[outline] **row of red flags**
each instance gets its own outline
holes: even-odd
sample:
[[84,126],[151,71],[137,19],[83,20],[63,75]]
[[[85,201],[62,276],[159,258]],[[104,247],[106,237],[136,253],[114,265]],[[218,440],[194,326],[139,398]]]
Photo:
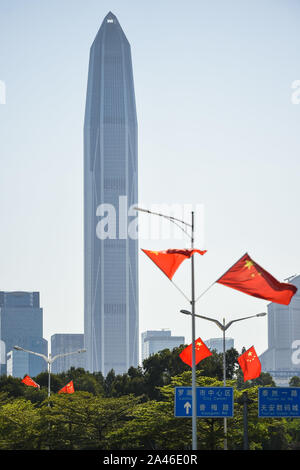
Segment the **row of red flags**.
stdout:
[[[58,391],[58,393],[70,393],[68,394],[74,393],[74,385],[72,379],[70,382],[66,384],[63,388]],[[26,375],[22,380],[21,382],[28,386],[32,386],[38,388],[40,388],[40,385],[35,382],[30,376]]]
[[[297,291],[297,287],[288,283],[281,283],[259,265],[246,253],[223,275],[215,282],[219,283],[255,297],[286,305],[290,303],[292,297]],[[176,271],[184,260],[191,257],[194,253],[205,254],[207,250],[175,249],[170,249],[162,251],[154,251],[142,249],[143,251],[171,281]]]
[[[238,357],[238,362],[243,372],[244,376],[244,381],[251,380],[256,378],[260,376],[261,372],[261,364],[259,359],[256,353],[254,346],[250,348]],[[212,355],[211,351],[199,337],[195,342],[195,363],[196,365],[202,360]],[[192,367],[192,344],[190,344],[179,355],[182,361]]]
[[[289,305],[290,301],[297,291],[297,287],[291,284],[280,282],[258,264],[246,253],[215,282],[232,288],[252,296],[273,302],[285,305]],[[189,249],[171,249],[160,251],[143,250],[142,251],[148,256],[167,277],[171,280],[179,267],[183,261],[197,253],[204,255],[207,250]],[[255,350],[254,345],[237,358],[244,375],[244,381],[253,379],[259,377],[261,372],[261,364]],[[196,364],[206,357],[212,354],[202,340],[199,338],[195,341],[196,359]],[[180,356],[183,361],[192,367],[192,343],[181,352]]]

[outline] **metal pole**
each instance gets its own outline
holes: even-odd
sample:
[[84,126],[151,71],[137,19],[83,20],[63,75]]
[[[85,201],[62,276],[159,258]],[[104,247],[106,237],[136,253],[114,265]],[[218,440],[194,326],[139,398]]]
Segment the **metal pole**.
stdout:
[[[194,257],[192,254],[191,259],[191,293],[192,327],[192,405],[193,403],[192,412],[192,450],[197,450],[197,414],[196,391],[196,375],[195,352],[195,299],[194,276]],[[191,235],[191,248],[194,249],[194,212],[192,212]]]
[[248,397],[247,392],[243,392],[243,409],[244,427],[244,444],[243,446],[244,450],[249,450],[248,435]]
[[50,398],[51,390],[50,386],[51,376],[51,354],[49,354],[48,363],[48,398]]
[[[223,318],[223,329],[222,327],[223,335],[223,384],[225,388],[226,386],[226,352],[225,333],[225,318]],[[227,450],[227,419],[228,418],[224,417],[224,450]]]

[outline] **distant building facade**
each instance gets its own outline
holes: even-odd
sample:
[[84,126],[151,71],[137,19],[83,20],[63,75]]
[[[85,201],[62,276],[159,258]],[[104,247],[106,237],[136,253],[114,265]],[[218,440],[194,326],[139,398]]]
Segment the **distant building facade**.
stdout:
[[[55,355],[68,353],[83,349],[84,347],[84,334],[55,334],[51,336],[51,357],[53,358]],[[74,354],[57,358],[53,363],[51,368],[52,372],[56,374],[68,371],[71,367],[78,368],[86,368],[86,353],[81,353],[79,354]]]
[[[223,338],[210,338],[205,341],[206,346],[212,351],[212,350],[216,350],[217,353],[223,353]],[[225,351],[230,350],[228,349],[234,348],[234,339],[232,338],[225,338]]]
[[[22,378],[26,375],[33,377],[46,370],[47,366],[46,362],[42,359],[32,354],[28,353],[24,351],[19,351],[13,349],[7,353],[6,358],[6,374],[10,376]],[[28,343],[27,341],[28,346],[21,346],[26,349],[44,354],[47,356],[48,343],[45,339],[41,338],[29,338]],[[26,341],[22,344],[26,345]]]
[[171,350],[185,343],[185,338],[182,336],[172,336],[170,330],[150,330],[142,333],[141,336],[141,341],[142,361],[149,357],[149,356],[165,349]]
[[259,357],[262,365],[262,371],[270,373],[278,386],[284,386],[288,385],[289,381],[292,376],[300,376],[300,276],[296,276],[289,282],[299,288],[288,306],[272,303],[268,304],[268,349]]
[[[15,354],[11,354],[15,345],[22,347],[31,351],[48,355],[48,343],[43,337],[43,310],[40,306],[39,292],[8,292],[0,291],[0,329],[1,351],[2,361],[5,356],[5,363],[1,365],[3,375],[7,373],[7,356],[9,361],[10,372],[14,370],[13,361],[17,361],[22,357]],[[47,363],[41,358],[30,354],[26,353],[28,356],[28,369],[23,374],[30,374],[34,376],[43,371],[47,370]]]

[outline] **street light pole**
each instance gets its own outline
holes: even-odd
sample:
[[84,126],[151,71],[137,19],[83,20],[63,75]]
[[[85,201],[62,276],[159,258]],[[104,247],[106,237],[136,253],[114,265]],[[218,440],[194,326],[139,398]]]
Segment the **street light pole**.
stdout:
[[[226,348],[225,333],[228,328],[234,323],[240,321],[256,317],[261,317],[266,315],[266,312],[264,312],[236,319],[229,321],[226,325],[224,317],[223,319],[223,324],[216,319],[196,314],[192,312],[185,310],[180,310],[180,312],[187,315],[191,315],[193,320],[196,317],[213,322],[222,330],[223,334],[223,384],[226,388]],[[227,450],[227,419],[228,418],[224,417],[224,450]]]
[[[223,384],[225,388],[226,386],[226,351],[225,328],[225,318],[223,318],[223,326],[222,330],[223,334]],[[226,450],[228,449],[227,444],[227,419],[228,418],[224,417],[224,450]]]
[[[197,450],[197,420],[196,397],[196,380],[195,347],[195,283],[194,262],[194,258],[195,257],[191,256],[191,299],[190,301],[192,313],[191,312],[192,318],[192,404],[193,402],[192,411],[192,450]],[[167,219],[172,222],[176,225],[190,238],[191,242],[191,249],[195,248],[194,247],[194,211],[191,212],[191,224],[190,224],[183,220],[179,219],[160,213],[153,212],[149,210],[143,209],[135,206],[135,210],[145,212],[149,214],[156,215]],[[177,222],[184,225],[190,229],[191,233],[190,235],[181,225],[180,227]]]
[[[196,391],[196,371],[195,348],[195,295],[194,256],[191,256],[191,299],[192,321],[192,406],[192,450],[197,450],[197,414]],[[193,251],[194,245],[194,212],[192,212],[191,237],[191,248]]]
[[86,349],[81,349],[71,352],[58,354],[53,357],[52,359],[51,354],[50,352],[48,356],[48,358],[46,355],[25,349],[19,346],[14,346],[14,349],[32,354],[40,357],[44,359],[47,364],[48,372],[48,399],[50,398],[51,390],[50,384],[51,380],[51,367],[53,362],[58,358],[74,354],[87,352],[86,351]]

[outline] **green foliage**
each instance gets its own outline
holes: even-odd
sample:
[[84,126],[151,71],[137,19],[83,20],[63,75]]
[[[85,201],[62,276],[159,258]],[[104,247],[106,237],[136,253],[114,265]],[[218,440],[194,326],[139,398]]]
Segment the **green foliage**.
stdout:
[[41,424],[41,416],[39,412],[30,401],[20,398],[22,399],[16,399],[1,406],[0,411],[0,450],[17,450],[24,449],[29,450],[38,449],[39,445]]
[[[51,449],[55,450],[104,449],[191,450],[192,431],[191,418],[178,419],[174,417],[174,392],[176,386],[191,386],[191,368],[180,360],[179,355],[184,346],[173,351],[165,350],[148,358],[141,367],[131,367],[126,374],[116,375],[112,369],[104,379],[102,373],[90,373],[82,369],[72,368],[63,374],[51,374],[51,396],[49,401],[47,396],[48,388],[48,373],[42,373],[33,379],[42,387],[38,389],[22,384],[20,379],[0,376],[0,449],[23,450]],[[227,418],[228,432],[228,448],[234,450],[243,449],[243,404],[240,397],[246,392],[250,401],[248,405],[248,431],[250,450],[300,449],[300,425],[298,419],[266,419],[258,418],[258,387],[275,385],[270,375],[262,373],[258,379],[244,382],[242,374],[237,365],[238,352],[232,349],[226,352],[226,384],[234,388],[234,418]],[[223,448],[224,420],[219,418],[209,419],[197,419],[198,441],[198,450],[219,450]],[[197,365],[196,378],[198,386],[223,386],[223,355],[215,353]],[[75,394],[57,394],[58,390],[71,380],[74,382]],[[295,386],[299,383],[298,377],[291,380],[290,385]]]
[[290,379],[289,384],[289,386],[292,387],[300,387],[300,377],[298,376],[294,376]]

